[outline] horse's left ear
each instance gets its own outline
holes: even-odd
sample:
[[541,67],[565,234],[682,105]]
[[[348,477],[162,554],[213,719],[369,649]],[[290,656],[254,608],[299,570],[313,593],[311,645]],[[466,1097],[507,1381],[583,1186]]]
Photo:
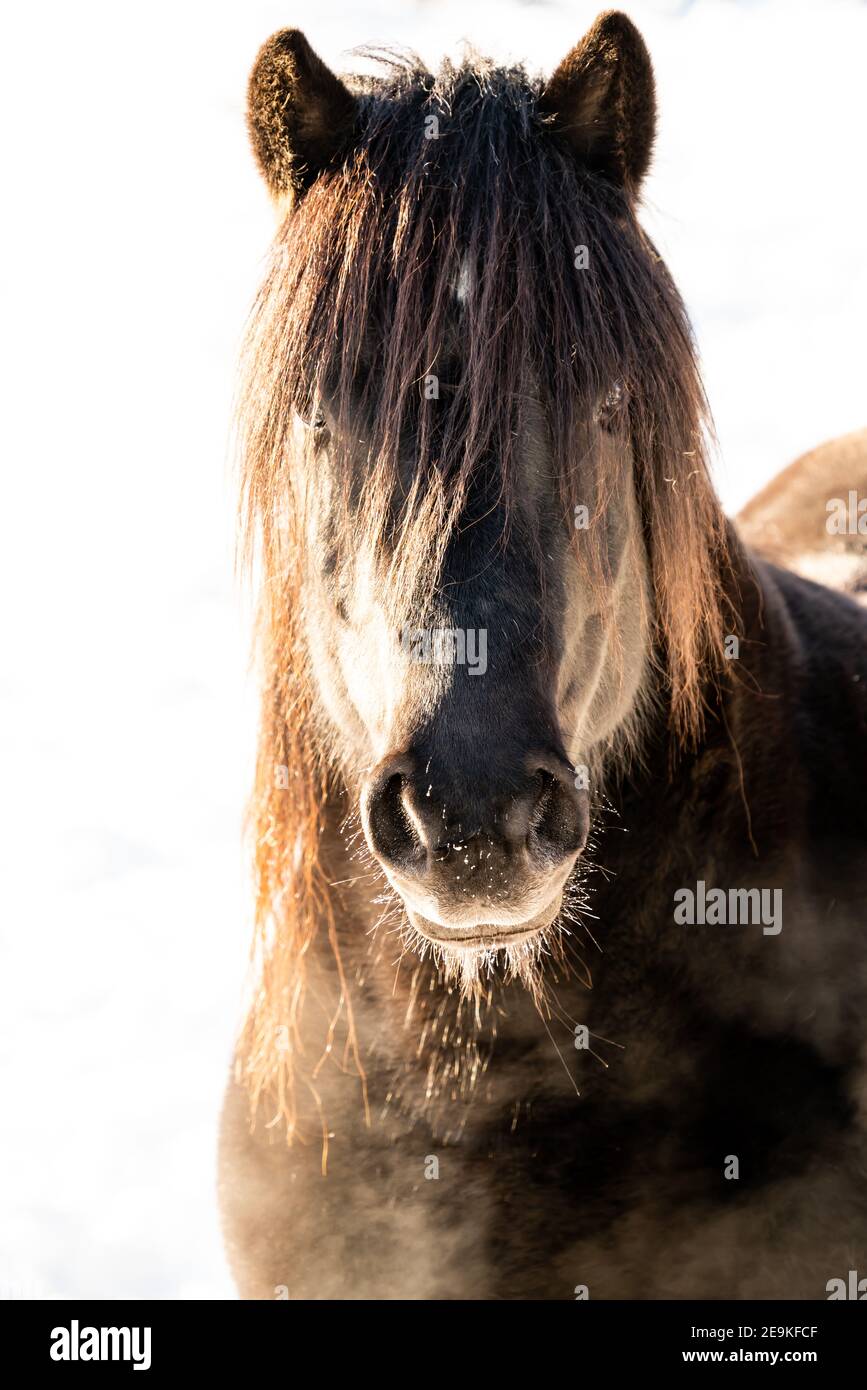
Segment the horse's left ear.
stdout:
[[568,140],[581,163],[617,182],[631,192],[636,192],[649,166],[655,130],[656,104],[652,63],[640,33],[626,15],[613,11],[600,15],[582,41],[563,60],[543,90],[539,100],[539,110],[553,118],[552,126]]
[[281,207],[290,206],[328,165],[332,163],[349,142],[355,126],[357,106],[356,98],[317,56],[300,30],[287,28],[274,34],[259,51],[249,79],[247,118],[254,155],[274,201]]

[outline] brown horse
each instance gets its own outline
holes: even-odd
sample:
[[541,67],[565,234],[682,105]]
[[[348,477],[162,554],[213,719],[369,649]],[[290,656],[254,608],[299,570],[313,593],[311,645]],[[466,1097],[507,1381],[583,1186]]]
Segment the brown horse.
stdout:
[[867,590],[867,430],[861,430],[829,442],[800,457],[774,479],[743,508],[737,519],[741,537],[769,560],[792,569],[809,578],[849,592],[863,601]]
[[415,62],[388,61],[380,78],[338,80],[293,30],[264,45],[250,78],[249,119],[255,153],[282,219],[248,333],[240,421],[247,549],[263,580],[259,640],[264,697],[257,787],[253,804],[258,926],[253,994],[222,1116],[221,1203],[230,1261],[243,1296],[304,1298],[825,1297],[831,1281],[867,1267],[865,1008],[867,617],[854,602],[751,555],[723,516],[705,466],[705,403],[683,304],[635,212],[654,137],[654,81],[644,42],[624,15],[603,15],[545,84],[474,58],[432,74]]

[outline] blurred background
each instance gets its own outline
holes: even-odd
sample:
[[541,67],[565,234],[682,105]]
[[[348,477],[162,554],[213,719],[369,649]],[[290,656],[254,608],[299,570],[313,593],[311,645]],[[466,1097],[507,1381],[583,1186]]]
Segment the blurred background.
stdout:
[[[233,580],[234,490],[227,452],[236,352],[273,224],[248,152],[244,122],[245,79],[258,46],[275,28],[297,24],[333,67],[352,69],[351,47],[367,42],[412,46],[431,66],[469,41],[492,56],[549,72],[605,5],[574,0],[278,0],[151,0],[147,7],[45,0],[7,9],[0,62],[5,210],[2,225],[2,594],[0,904],[0,1297],[232,1297],[215,1211],[215,1128],[242,996],[251,908],[239,833],[255,738],[255,697],[247,676],[249,604]],[[804,449],[867,422],[865,401],[867,5],[858,0],[637,0],[623,6],[644,32],[656,66],[661,117],[654,170],[646,186],[644,220],[672,269],[694,319],[720,443],[716,482],[731,511]]]

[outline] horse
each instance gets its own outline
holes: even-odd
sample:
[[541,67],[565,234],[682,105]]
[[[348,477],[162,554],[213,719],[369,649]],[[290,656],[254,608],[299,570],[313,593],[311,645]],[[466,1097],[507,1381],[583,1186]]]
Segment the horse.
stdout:
[[740,537],[767,559],[826,585],[843,590],[862,602],[867,601],[867,430],[859,430],[825,443],[797,459],[756,495],[738,514],[737,521]]
[[257,655],[263,695],[256,781],[250,812],[257,904],[249,990],[219,1129],[219,1199],[227,1256],[241,1297],[331,1300],[823,1298],[867,1266],[865,1006],[867,615],[853,601],[751,551],[724,515],[710,477],[711,429],[688,314],[638,215],[655,136],[655,83],[648,50],[629,18],[604,13],[546,81],[470,53],[432,73],[415,57],[381,53],[375,75],[335,76],[296,29],[277,32],[259,52],[249,81],[248,118],[254,154],[278,214],[278,231],[245,337],[238,411],[244,554],[260,590]]

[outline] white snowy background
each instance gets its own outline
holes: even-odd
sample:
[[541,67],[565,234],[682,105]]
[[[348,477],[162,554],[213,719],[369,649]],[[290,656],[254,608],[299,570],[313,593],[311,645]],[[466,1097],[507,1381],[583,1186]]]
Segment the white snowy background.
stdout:
[[[227,460],[228,421],[238,340],[271,231],[271,216],[248,154],[242,113],[246,74],[259,43],[278,26],[300,24],[327,61],[350,68],[347,50],[365,41],[410,44],[432,65],[466,39],[496,56],[547,71],[582,34],[602,4],[381,0],[153,0],[146,6],[52,0],[6,10],[0,81],[3,141],[2,298],[2,672],[0,676],[0,854],[0,1292],[2,1296],[231,1297],[215,1209],[215,1130],[245,969],[250,903],[239,832],[252,755],[256,703],[246,675],[248,611],[232,577],[233,487]],[[657,69],[661,121],[645,216],[693,312],[721,444],[718,485],[732,510],[801,450],[865,423],[867,4],[843,0],[696,0],[696,4],[636,0],[625,7],[645,32]]]

